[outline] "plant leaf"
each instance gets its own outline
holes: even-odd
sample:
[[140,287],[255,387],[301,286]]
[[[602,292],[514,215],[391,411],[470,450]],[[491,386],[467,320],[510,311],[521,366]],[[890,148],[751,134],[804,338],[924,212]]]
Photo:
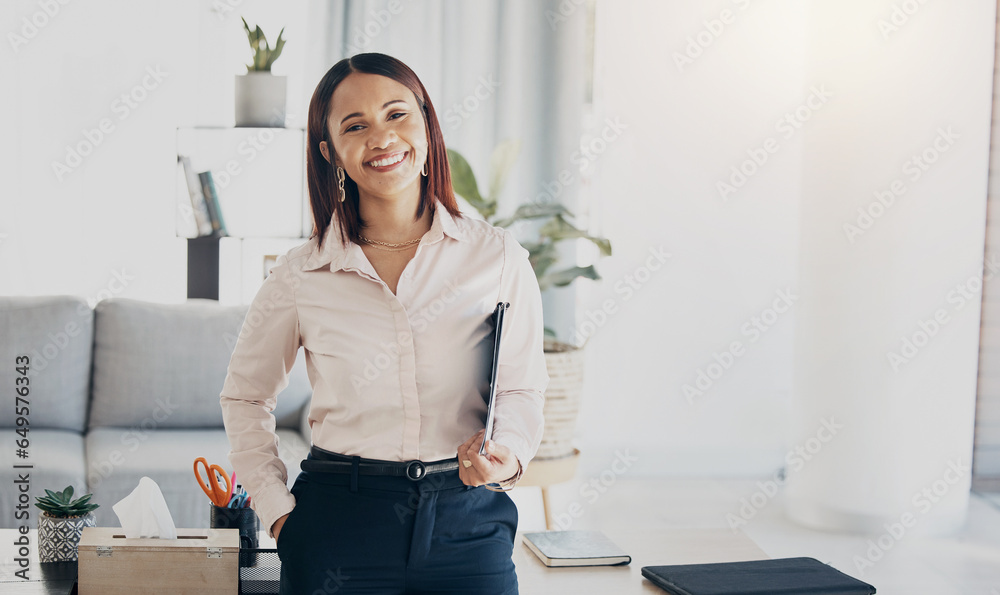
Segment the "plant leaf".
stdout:
[[552,265],[558,260],[558,256],[556,248],[552,243],[545,242],[522,245],[529,251],[529,263],[531,264],[537,278],[541,278]]
[[581,238],[592,241],[600,250],[602,254],[606,256],[611,255],[611,245],[608,239],[591,236],[584,231],[577,228],[564,219],[561,215],[555,215],[553,219],[544,225],[539,231],[542,236],[549,238],[554,242],[568,239]]
[[589,265],[585,267],[574,266],[570,268],[545,274],[539,281],[540,290],[544,290],[554,286],[561,287],[568,285],[576,279],[582,277],[599,281],[600,277],[593,265]]
[[496,226],[504,228],[508,227],[519,220],[534,219],[559,215],[571,215],[567,208],[562,205],[554,203],[550,204],[546,204],[527,203],[519,206],[511,217],[499,220],[493,223]]
[[73,488],[71,484],[63,491],[61,500],[68,504],[73,494]]
[[489,204],[480,195],[475,177],[470,165],[464,157],[456,151],[449,149],[447,151],[454,191],[461,196],[480,212],[483,217],[488,219]]
[[266,61],[266,70],[270,71],[272,65],[279,57],[286,41],[282,38],[284,28],[282,28],[277,39],[274,47],[270,51]]
[[78,507],[87,503],[91,498],[93,494],[87,494],[87,495],[77,499],[72,502],[70,506]]
[[505,140],[496,146],[491,156],[490,169],[490,179],[488,195],[489,199],[496,202],[502,190],[509,172],[516,160],[521,148],[521,139]]

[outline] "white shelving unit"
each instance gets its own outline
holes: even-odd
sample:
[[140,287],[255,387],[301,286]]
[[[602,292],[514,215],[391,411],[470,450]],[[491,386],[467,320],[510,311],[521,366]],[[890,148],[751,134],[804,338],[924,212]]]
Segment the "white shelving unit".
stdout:
[[[196,233],[189,217],[184,217],[191,200],[179,166],[177,187],[178,237],[188,244],[190,267],[201,269],[203,282],[208,276],[207,285],[193,291],[189,285],[189,297],[214,297],[224,304],[248,303],[256,293],[275,257],[306,241],[312,227],[305,176],[306,130],[299,128],[190,127],[177,129],[177,154],[189,156],[195,172],[212,171],[228,236],[212,241],[205,238],[189,241]],[[218,292],[212,291],[216,250],[218,257]]]

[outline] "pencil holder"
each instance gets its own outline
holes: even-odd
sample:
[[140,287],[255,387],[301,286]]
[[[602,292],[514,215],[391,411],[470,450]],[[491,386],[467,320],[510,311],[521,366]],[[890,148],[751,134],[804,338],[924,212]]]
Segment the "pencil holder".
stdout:
[[259,530],[259,519],[255,511],[248,507],[236,508],[220,507],[214,504],[210,504],[211,508],[210,528],[235,528],[239,530],[240,540],[240,566],[255,566],[257,553],[249,550],[258,548],[259,544],[258,534]]

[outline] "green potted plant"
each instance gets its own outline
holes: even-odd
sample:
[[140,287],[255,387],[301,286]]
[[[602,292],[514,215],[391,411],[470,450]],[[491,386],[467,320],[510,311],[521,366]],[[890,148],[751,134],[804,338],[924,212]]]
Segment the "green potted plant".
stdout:
[[242,75],[236,75],[235,96],[235,126],[276,127],[284,127],[286,102],[287,77],[272,75],[271,68],[282,52],[285,42],[282,28],[272,49],[259,25],[252,30],[245,20],[241,17],[248,40],[253,53],[253,60],[246,65],[247,73]]
[[77,561],[78,557],[78,546],[84,527],[92,527],[96,525],[93,511],[100,506],[90,502],[92,493],[73,500],[73,486],[69,486],[59,493],[46,489],[46,496],[36,498],[35,506],[43,511],[38,518],[39,560],[45,562]]
[[[467,160],[456,151],[449,149],[448,154],[454,191],[474,208],[492,225],[507,228],[520,222],[534,221],[537,225],[536,237],[519,243],[526,249],[541,291],[566,286],[581,277],[596,280],[601,278],[594,266],[559,266],[558,245],[562,242],[583,239],[593,242],[603,255],[611,255],[611,244],[608,239],[592,236],[572,224],[573,215],[565,206],[553,203],[526,203],[519,205],[510,217],[496,217],[497,199],[520,150],[520,140],[508,140],[499,144],[492,152],[488,194],[483,195]],[[546,326],[545,354],[550,383],[546,391],[544,434],[536,459],[556,459],[576,454],[572,439],[578,412],[583,379],[583,346],[558,340],[554,331]]]

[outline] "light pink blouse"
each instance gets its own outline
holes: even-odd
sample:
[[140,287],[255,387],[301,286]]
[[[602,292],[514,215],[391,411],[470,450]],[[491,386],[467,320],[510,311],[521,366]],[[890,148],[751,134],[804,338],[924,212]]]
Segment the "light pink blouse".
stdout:
[[503,326],[493,440],[510,448],[525,469],[541,441],[543,393],[549,381],[543,353],[543,321],[539,289],[525,249],[506,231],[467,217],[455,218],[437,203],[431,225],[399,279],[395,296],[379,277],[358,244],[341,245],[340,226],[335,216],[319,251],[316,237],[280,256],[251,304],[234,351],[220,399],[231,450],[228,456],[266,530],[296,505],[287,487],[288,471],[279,457],[273,410],[301,345],[305,350],[307,370],[313,389],[309,418],[313,444],[329,451],[375,459],[432,461],[456,456],[457,447],[484,426],[492,349],[489,318],[499,300],[510,302]]

